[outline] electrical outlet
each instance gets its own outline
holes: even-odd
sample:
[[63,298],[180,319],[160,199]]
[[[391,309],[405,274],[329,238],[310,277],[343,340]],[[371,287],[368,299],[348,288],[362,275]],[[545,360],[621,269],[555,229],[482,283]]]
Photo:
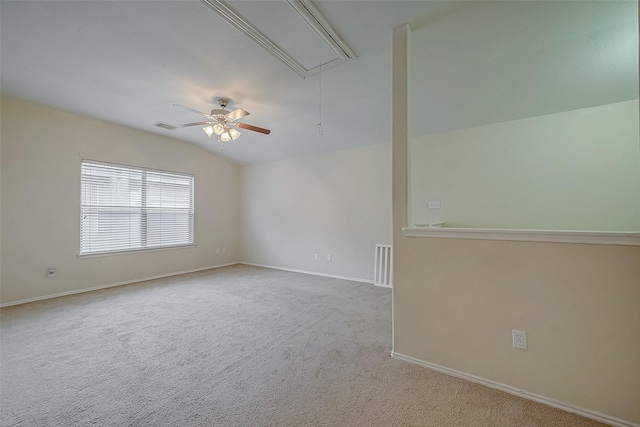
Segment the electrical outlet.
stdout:
[[47,278],[51,278],[55,276],[56,271],[54,267],[48,267],[46,271],[46,276]]
[[319,254],[317,253],[315,253],[314,256],[315,261],[318,261],[319,259]]
[[327,255],[327,261],[330,262],[332,261],[332,255]]
[[526,331],[512,330],[512,335],[513,347],[515,348],[527,350],[527,342]]

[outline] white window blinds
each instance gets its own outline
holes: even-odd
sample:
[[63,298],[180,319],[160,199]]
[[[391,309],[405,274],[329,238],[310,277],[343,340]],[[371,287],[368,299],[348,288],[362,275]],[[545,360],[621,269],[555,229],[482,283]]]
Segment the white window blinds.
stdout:
[[81,232],[80,255],[130,251],[190,245],[194,242],[193,230],[194,210],[194,177],[190,175],[152,170],[141,168],[87,161],[82,161],[81,172]]

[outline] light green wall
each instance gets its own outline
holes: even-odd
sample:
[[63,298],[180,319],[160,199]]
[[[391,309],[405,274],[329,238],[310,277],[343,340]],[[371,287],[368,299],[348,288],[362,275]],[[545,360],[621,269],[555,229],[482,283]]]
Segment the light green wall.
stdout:
[[[443,221],[446,226],[490,228],[612,231],[640,231],[640,145],[638,129],[638,100],[602,106],[413,138],[410,144],[410,223],[431,223]],[[441,200],[441,209],[427,209],[427,200]]]
[[[640,231],[640,145],[638,141],[638,1],[545,2],[466,2],[448,13],[411,23],[409,90],[409,183],[410,189],[409,224],[442,222],[453,227],[606,231]],[[441,200],[441,210],[427,209],[427,200]]]

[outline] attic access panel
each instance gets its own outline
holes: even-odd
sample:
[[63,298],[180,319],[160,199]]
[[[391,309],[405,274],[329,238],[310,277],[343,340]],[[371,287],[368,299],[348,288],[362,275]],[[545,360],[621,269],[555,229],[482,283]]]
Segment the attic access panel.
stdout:
[[273,2],[254,1],[250,2],[240,1],[232,3],[233,7],[221,0],[202,0],[200,1],[289,67],[303,78],[316,73],[321,69],[329,68],[345,62],[350,59],[356,59],[356,55],[335,31],[331,25],[310,0],[292,0]]

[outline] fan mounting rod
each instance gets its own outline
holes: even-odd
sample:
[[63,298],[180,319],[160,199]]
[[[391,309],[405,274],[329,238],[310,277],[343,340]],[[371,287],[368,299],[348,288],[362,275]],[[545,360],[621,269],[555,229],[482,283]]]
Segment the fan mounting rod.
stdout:
[[223,109],[229,104],[230,100],[229,98],[219,98],[218,101],[219,104],[222,109]]

